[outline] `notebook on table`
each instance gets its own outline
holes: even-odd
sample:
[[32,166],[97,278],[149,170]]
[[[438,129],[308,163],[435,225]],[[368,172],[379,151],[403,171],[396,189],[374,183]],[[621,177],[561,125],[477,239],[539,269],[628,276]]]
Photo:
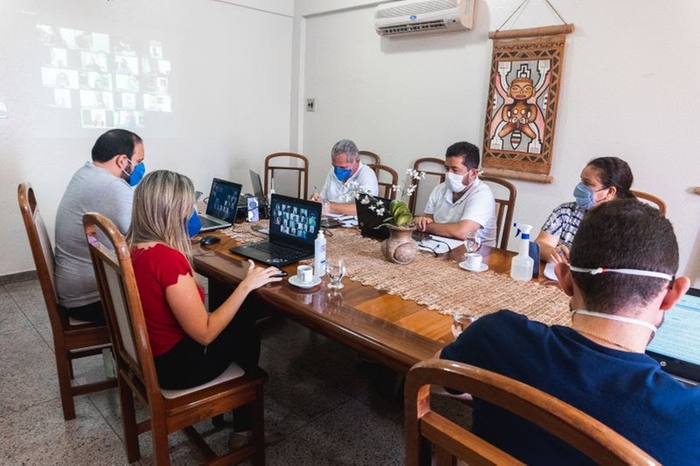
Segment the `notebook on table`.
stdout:
[[230,252],[278,267],[288,265],[314,256],[314,242],[317,236],[320,225],[322,207],[321,203],[275,194],[271,195],[270,220],[268,241],[263,241],[231,248]]
[[[390,233],[388,228],[379,226],[391,217],[389,210],[390,199],[373,196],[373,199],[365,195],[361,194],[355,201],[357,214],[358,223],[362,236],[371,237],[379,239],[387,239]],[[380,216],[377,212],[377,201],[381,201],[384,211]]]
[[239,184],[217,178],[213,178],[212,184],[207,204],[206,213],[198,215],[202,226],[200,232],[205,232],[230,227],[235,221],[237,213],[239,198],[242,186]]
[[663,324],[647,347],[647,354],[658,361],[664,370],[678,379],[682,382],[694,385],[700,384],[700,289],[691,288],[678,302],[671,310],[665,313]]

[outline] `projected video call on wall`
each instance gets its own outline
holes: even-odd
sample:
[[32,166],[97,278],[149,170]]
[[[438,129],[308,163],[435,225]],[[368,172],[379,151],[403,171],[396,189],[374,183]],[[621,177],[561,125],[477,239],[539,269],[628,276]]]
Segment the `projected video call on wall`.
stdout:
[[153,40],[143,44],[133,44],[124,40],[112,38],[107,34],[37,24],[38,39],[44,50],[41,72],[42,84],[45,90],[50,107],[69,110],[79,110],[80,125],[84,128],[140,128],[145,126],[147,115],[152,112],[172,113],[172,98],[169,93],[171,62],[164,57],[163,43]]

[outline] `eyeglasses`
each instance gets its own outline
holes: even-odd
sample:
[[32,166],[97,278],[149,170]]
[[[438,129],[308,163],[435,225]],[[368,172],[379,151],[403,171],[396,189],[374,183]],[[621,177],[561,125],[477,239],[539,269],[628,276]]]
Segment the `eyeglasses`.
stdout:
[[431,251],[436,257],[440,254],[450,253],[452,250],[450,246],[447,242],[432,237],[428,237],[423,239],[418,243],[418,247],[422,249]]

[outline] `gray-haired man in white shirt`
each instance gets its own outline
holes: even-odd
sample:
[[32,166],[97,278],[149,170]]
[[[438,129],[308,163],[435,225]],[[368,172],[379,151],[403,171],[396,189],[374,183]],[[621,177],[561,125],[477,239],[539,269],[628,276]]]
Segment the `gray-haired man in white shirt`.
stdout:
[[353,141],[344,139],[336,143],[333,147],[331,153],[332,168],[328,172],[324,185],[320,193],[316,192],[311,196],[311,200],[319,202],[329,201],[330,213],[352,215],[356,215],[356,210],[353,193],[357,191],[368,193],[375,196],[378,194],[378,183],[376,175],[372,169],[360,161],[358,149]]

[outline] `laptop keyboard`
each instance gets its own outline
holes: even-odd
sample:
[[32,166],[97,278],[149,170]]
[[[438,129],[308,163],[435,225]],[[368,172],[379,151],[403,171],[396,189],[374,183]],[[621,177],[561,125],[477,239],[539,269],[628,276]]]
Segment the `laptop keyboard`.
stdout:
[[200,216],[200,223],[201,221],[202,228],[205,228],[222,225],[218,222],[213,221],[209,218]]
[[249,247],[256,250],[267,253],[272,257],[280,258],[286,260],[299,260],[304,258],[309,254],[304,252],[295,250],[276,244],[268,242],[260,242],[258,243],[250,244]]

